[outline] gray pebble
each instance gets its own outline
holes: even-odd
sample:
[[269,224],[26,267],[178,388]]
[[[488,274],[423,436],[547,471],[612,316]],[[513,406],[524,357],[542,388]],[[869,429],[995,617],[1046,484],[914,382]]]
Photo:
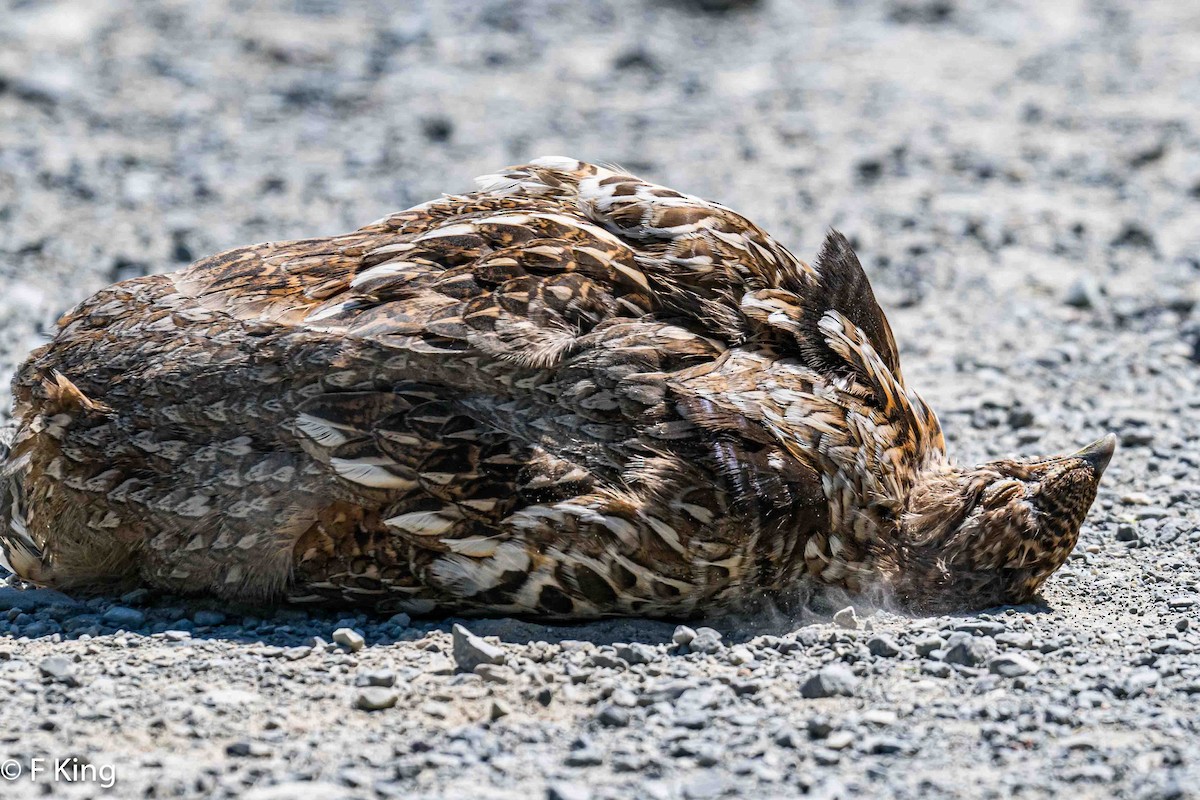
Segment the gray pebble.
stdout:
[[834,623],[842,628],[849,629],[858,629],[859,625],[859,621],[856,610],[853,606],[849,606],[840,610],[834,614],[833,619]]
[[657,651],[651,646],[641,643],[634,643],[630,644],[619,644],[615,645],[616,655],[631,665],[635,665],[649,663],[655,660],[657,656]]
[[839,663],[824,666],[806,680],[801,688],[801,695],[806,698],[821,698],[837,696],[852,696],[855,692],[860,680],[855,676],[848,666]]
[[506,657],[505,652],[501,647],[491,644],[471,632],[461,624],[455,624],[452,629],[453,645],[453,656],[459,671],[469,672],[482,664],[499,665],[504,663]]
[[867,643],[868,650],[873,656],[888,658],[894,657],[900,653],[900,648],[891,637],[881,634],[877,634],[869,639]]
[[394,707],[398,703],[399,695],[395,690],[377,686],[369,686],[358,691],[355,696],[354,704],[356,708],[368,711],[377,711]]
[[607,703],[600,706],[596,715],[599,722],[606,727],[624,727],[629,724],[631,717],[630,712],[626,709],[610,703]]
[[994,656],[987,661],[987,665],[989,672],[1005,677],[1013,678],[1034,673],[1038,670],[1038,665],[1027,657],[1014,653]]
[[862,748],[865,752],[880,755],[886,755],[900,753],[906,749],[905,743],[901,740],[893,737],[881,736],[868,737],[863,741]]
[[227,745],[226,750],[227,754],[234,757],[240,757],[263,758],[270,755],[270,748],[265,744],[260,742],[244,741],[240,741]]
[[62,656],[53,656],[41,660],[38,665],[39,671],[43,677],[51,681],[73,687],[79,685],[73,662],[69,658]]
[[1089,276],[1085,276],[1072,283],[1065,294],[1063,300],[1064,304],[1079,309],[1094,309],[1103,304],[1103,291],[1099,283]]
[[224,623],[226,619],[226,615],[218,611],[204,609],[206,610],[200,610],[194,613],[192,618],[195,624],[199,626],[218,626]]
[[675,628],[672,638],[673,643],[680,646],[689,646],[698,633],[693,629],[685,625],[680,625]]
[[342,627],[335,630],[332,635],[333,641],[347,648],[352,652],[357,652],[363,649],[365,645],[365,640],[361,633],[347,627]]
[[928,657],[935,651],[944,647],[946,643],[940,636],[932,635],[923,636],[915,641],[914,646],[917,653],[924,657]]
[[473,671],[475,675],[479,675],[484,681],[500,685],[504,685],[512,682],[516,675],[515,671],[507,666],[484,663],[476,666]]
[[356,678],[356,686],[365,687],[393,687],[396,683],[397,677],[394,671],[386,669],[376,670],[359,673]]
[[994,643],[990,639],[975,637],[961,633],[954,633],[948,640],[943,660],[948,663],[969,666],[976,666],[984,663],[994,648]]
[[754,654],[746,647],[739,646],[733,648],[729,651],[728,658],[730,663],[736,666],[740,666],[752,664],[756,661]]
[[559,781],[548,785],[546,795],[546,800],[591,800],[592,794],[588,787],[582,784],[570,782],[563,782]]
[[1141,668],[1135,670],[1127,676],[1121,685],[1121,692],[1125,697],[1132,698],[1137,697],[1157,686],[1161,680],[1161,676],[1158,671],[1150,668]]
[[113,627],[129,630],[141,627],[145,621],[145,615],[139,610],[121,606],[112,606],[102,616],[103,622]]
[[591,746],[585,747],[573,750],[564,758],[564,763],[569,766],[578,767],[595,766],[603,763],[603,756],[598,750]]
[[707,627],[701,627],[696,630],[694,637],[688,645],[692,651],[705,654],[713,654],[718,652],[723,649],[722,636],[719,632],[714,629]]

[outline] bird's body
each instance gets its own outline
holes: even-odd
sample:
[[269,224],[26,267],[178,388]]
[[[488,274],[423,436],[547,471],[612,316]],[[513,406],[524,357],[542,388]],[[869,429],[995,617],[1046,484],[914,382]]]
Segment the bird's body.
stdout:
[[1070,552],[1112,444],[1073,457],[960,469],[947,462],[936,416],[904,385],[890,328],[848,243],[832,233],[814,265],[803,263],[746,219],[720,206],[572,159],[550,158],[481,179],[481,192],[429,202],[344,236],[252,246],[202,260],[182,272],[132,280],[107,288],[64,316],[56,339],[33,354],[14,380],[16,432],[0,489],[0,548],[18,576],[66,588],[106,590],[134,583],[250,601],[326,599],[389,610],[536,614],[560,618],[624,614],[683,616],[809,580],[856,589],[879,584],[913,605],[975,605],[1027,599]]

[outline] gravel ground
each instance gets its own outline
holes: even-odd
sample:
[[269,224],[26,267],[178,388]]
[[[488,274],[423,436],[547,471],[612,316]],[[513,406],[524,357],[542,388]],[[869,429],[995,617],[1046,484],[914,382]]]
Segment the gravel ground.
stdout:
[[[1122,441],[1072,561],[1049,582],[1041,605],[916,620],[871,606],[689,622],[691,628],[631,619],[560,628],[513,620],[430,621],[225,607],[145,594],[92,600],[0,587],[0,755],[23,773],[0,790],[3,797],[508,798],[926,797],[1188,797],[1200,786],[1200,392],[1200,9],[1186,3],[960,0],[501,2],[388,4],[331,0],[169,2],[0,0],[0,366],[7,374],[68,306],[113,280],[166,269],[241,243],[345,231],[441,192],[467,189],[471,176],[546,153],[610,162],[742,210],[801,254],[813,254],[827,225],[853,239],[895,326],[908,378],[940,412],[952,448],[962,460],[1073,449],[1112,429]],[[86,779],[70,783],[30,771],[38,757]]]

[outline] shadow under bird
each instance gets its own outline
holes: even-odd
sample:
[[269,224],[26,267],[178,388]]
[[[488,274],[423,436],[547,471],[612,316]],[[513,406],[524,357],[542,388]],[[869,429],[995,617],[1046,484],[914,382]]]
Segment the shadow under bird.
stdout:
[[319,601],[414,612],[525,614],[567,619],[607,615],[688,616],[814,583],[856,590],[880,589],[914,610],[967,609],[1027,601],[1068,557],[1115,445],[1111,435],[1073,455],[959,467],[948,460],[936,415],[904,383],[891,329],[847,240],[831,231],[812,265],[798,259],[749,220],[721,206],[572,158],[550,157],[479,179],[479,192],[431,201],[342,236],[255,245],[203,259],[180,272],[129,280],[106,288],[63,317],[55,339],[32,354],[13,381],[17,429],[0,476],[0,548],[10,569],[27,581],[77,591],[117,591],[139,584],[248,602]]

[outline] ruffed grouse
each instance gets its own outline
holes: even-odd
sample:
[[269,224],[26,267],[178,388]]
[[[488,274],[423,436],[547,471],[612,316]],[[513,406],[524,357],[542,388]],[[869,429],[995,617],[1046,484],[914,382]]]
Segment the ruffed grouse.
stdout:
[[685,616],[812,581],[857,590],[876,585],[914,609],[970,608],[1027,601],[1069,554],[1114,446],[1111,435],[1075,455],[1032,461],[998,461],[967,469],[949,463],[937,417],[904,383],[891,331],[854,253],[842,235],[830,233],[813,265],[799,260],[750,221],[723,207],[608,169],[554,156],[479,179],[479,192],[431,201],[339,237],[254,245],[207,258],[180,272],[113,284],[64,316],[55,340],[33,353],[13,381],[17,431],[0,480],[0,544],[11,570],[26,580],[70,590],[116,591],[135,583],[244,601],[343,601],[380,610],[531,614],[558,618],[615,615]]

